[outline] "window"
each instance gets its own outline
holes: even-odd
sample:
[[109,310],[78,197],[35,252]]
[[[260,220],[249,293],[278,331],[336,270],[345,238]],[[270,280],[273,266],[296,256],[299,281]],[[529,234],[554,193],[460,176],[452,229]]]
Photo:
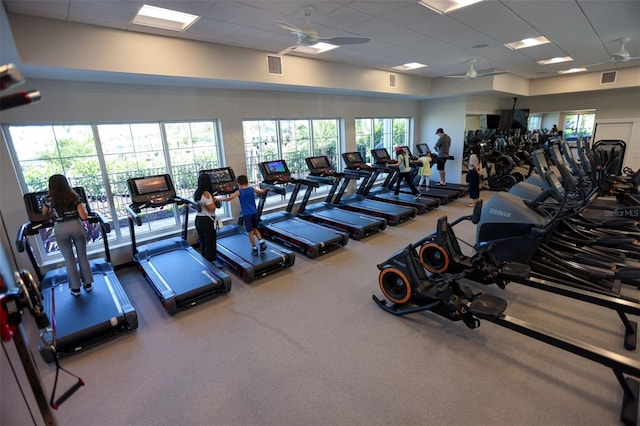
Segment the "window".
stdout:
[[[18,177],[25,192],[47,191],[49,176],[56,173],[65,174],[72,186],[82,186],[87,194],[91,210],[98,212],[109,222],[112,229],[109,239],[119,240],[129,235],[126,206],[131,202],[126,182],[128,178],[167,173],[171,174],[178,195],[190,199],[197,184],[197,171],[222,166],[217,122],[202,122],[167,122],[103,124],[42,125],[32,126],[5,126],[6,133],[18,171]],[[147,212],[144,228],[136,228],[136,233],[142,234],[160,229],[172,231],[179,229],[182,215],[170,207]],[[47,237],[43,235],[45,252],[57,251],[57,246],[46,241]],[[223,208],[228,214],[228,206],[225,202]]]
[[375,148],[386,148],[392,155],[392,149],[396,146],[412,146],[409,132],[410,130],[410,118],[360,118],[356,120],[355,126],[356,148],[368,164],[372,162],[370,151]]
[[[340,152],[339,119],[304,119],[284,120],[243,120],[244,143],[248,178],[251,185],[257,185],[263,180],[258,167],[261,162],[284,159],[293,177],[300,178],[307,176],[308,170],[305,159],[311,156],[326,155],[335,168],[341,167],[338,161]],[[279,196],[273,195],[267,198],[266,206],[274,206],[282,203],[283,199]]]
[[595,113],[586,113],[582,114],[569,114],[565,115],[563,130],[563,139],[566,141],[576,141],[580,138],[589,138],[592,136],[595,120]]
[[541,116],[529,116],[527,125],[527,129],[530,131],[536,130],[540,130],[541,126]]

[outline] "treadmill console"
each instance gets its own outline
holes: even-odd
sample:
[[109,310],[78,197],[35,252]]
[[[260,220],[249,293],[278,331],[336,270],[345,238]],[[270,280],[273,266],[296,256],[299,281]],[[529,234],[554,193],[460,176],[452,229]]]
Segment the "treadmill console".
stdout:
[[[42,211],[44,200],[48,193],[48,191],[41,191],[37,192],[24,194],[23,199],[26,208],[29,221],[33,223],[41,223],[50,221],[50,217],[43,215]],[[91,213],[90,207],[88,201],[84,188],[80,187],[73,187],[74,191],[78,194],[82,202],[86,207],[88,213]]]
[[375,164],[380,164],[384,165],[390,162],[392,162],[392,160],[386,148],[377,148],[370,151],[374,160]]
[[225,194],[230,194],[236,191],[238,188],[235,175],[233,171],[229,166],[224,168],[201,170],[200,173],[208,175],[211,181],[214,192]]
[[133,204],[152,204],[162,205],[170,201],[177,195],[173,183],[169,174],[159,175],[133,178],[127,179],[127,184]]
[[344,162],[347,169],[356,170],[370,170],[371,168],[364,160],[359,151],[345,153],[343,153],[342,156]]
[[426,143],[416,144],[416,151],[419,157],[420,156],[425,156],[431,154],[431,151]]
[[284,160],[274,160],[272,161],[261,162],[259,166],[260,171],[263,177],[264,182],[269,183],[287,183],[291,181],[291,174]]
[[331,164],[329,160],[326,156],[316,156],[314,157],[307,157],[305,160],[306,163],[311,175],[318,176],[333,176],[337,174]]

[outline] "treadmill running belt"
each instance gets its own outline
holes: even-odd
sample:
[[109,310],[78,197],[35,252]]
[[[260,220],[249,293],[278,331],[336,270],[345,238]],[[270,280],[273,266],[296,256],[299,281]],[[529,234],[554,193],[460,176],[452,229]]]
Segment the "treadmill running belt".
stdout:
[[165,284],[172,283],[168,288],[178,295],[182,295],[201,288],[210,284],[217,285],[218,275],[214,271],[213,266],[202,261],[194,256],[190,250],[175,250],[167,252],[153,255],[147,260],[147,266],[152,268],[155,272],[156,278],[160,278]]

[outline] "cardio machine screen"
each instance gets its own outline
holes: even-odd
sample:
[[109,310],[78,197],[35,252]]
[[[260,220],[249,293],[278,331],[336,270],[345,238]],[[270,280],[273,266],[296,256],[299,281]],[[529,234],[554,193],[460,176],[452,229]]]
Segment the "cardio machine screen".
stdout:
[[430,153],[430,150],[427,144],[426,143],[416,144],[416,149],[418,153],[419,156],[424,156]]
[[356,151],[357,152],[344,153],[343,155],[343,159],[345,160],[347,167],[364,163],[364,161],[360,153]]
[[543,150],[539,149],[533,152],[533,160],[537,171],[540,176],[543,177],[545,173],[549,171],[550,169]]
[[316,157],[311,157],[308,159],[312,169],[322,169],[331,167],[327,157],[325,156],[320,156]]
[[230,170],[227,168],[221,168],[223,169],[207,170],[201,172],[206,173],[210,178],[212,184],[219,184],[231,182],[235,181],[234,177],[232,177]]
[[268,174],[276,174],[287,173],[288,169],[285,163],[281,160],[277,160],[277,161],[266,162],[265,165],[265,169],[267,170]]
[[390,160],[390,157],[386,148],[379,148],[371,151],[374,158],[377,163],[385,162],[386,161]]
[[134,180],[136,193],[139,195],[144,195],[148,194],[161,192],[170,190],[164,176],[156,176],[154,177],[148,177],[136,179]]

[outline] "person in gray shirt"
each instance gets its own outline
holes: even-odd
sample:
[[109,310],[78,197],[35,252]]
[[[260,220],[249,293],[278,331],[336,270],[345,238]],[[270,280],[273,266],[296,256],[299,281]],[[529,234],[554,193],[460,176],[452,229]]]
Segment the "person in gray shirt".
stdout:
[[449,156],[449,151],[451,142],[451,138],[446,134],[442,128],[437,128],[436,134],[439,138],[434,147],[437,153],[437,157],[436,164],[440,179],[439,185],[446,186],[446,181],[445,164]]

